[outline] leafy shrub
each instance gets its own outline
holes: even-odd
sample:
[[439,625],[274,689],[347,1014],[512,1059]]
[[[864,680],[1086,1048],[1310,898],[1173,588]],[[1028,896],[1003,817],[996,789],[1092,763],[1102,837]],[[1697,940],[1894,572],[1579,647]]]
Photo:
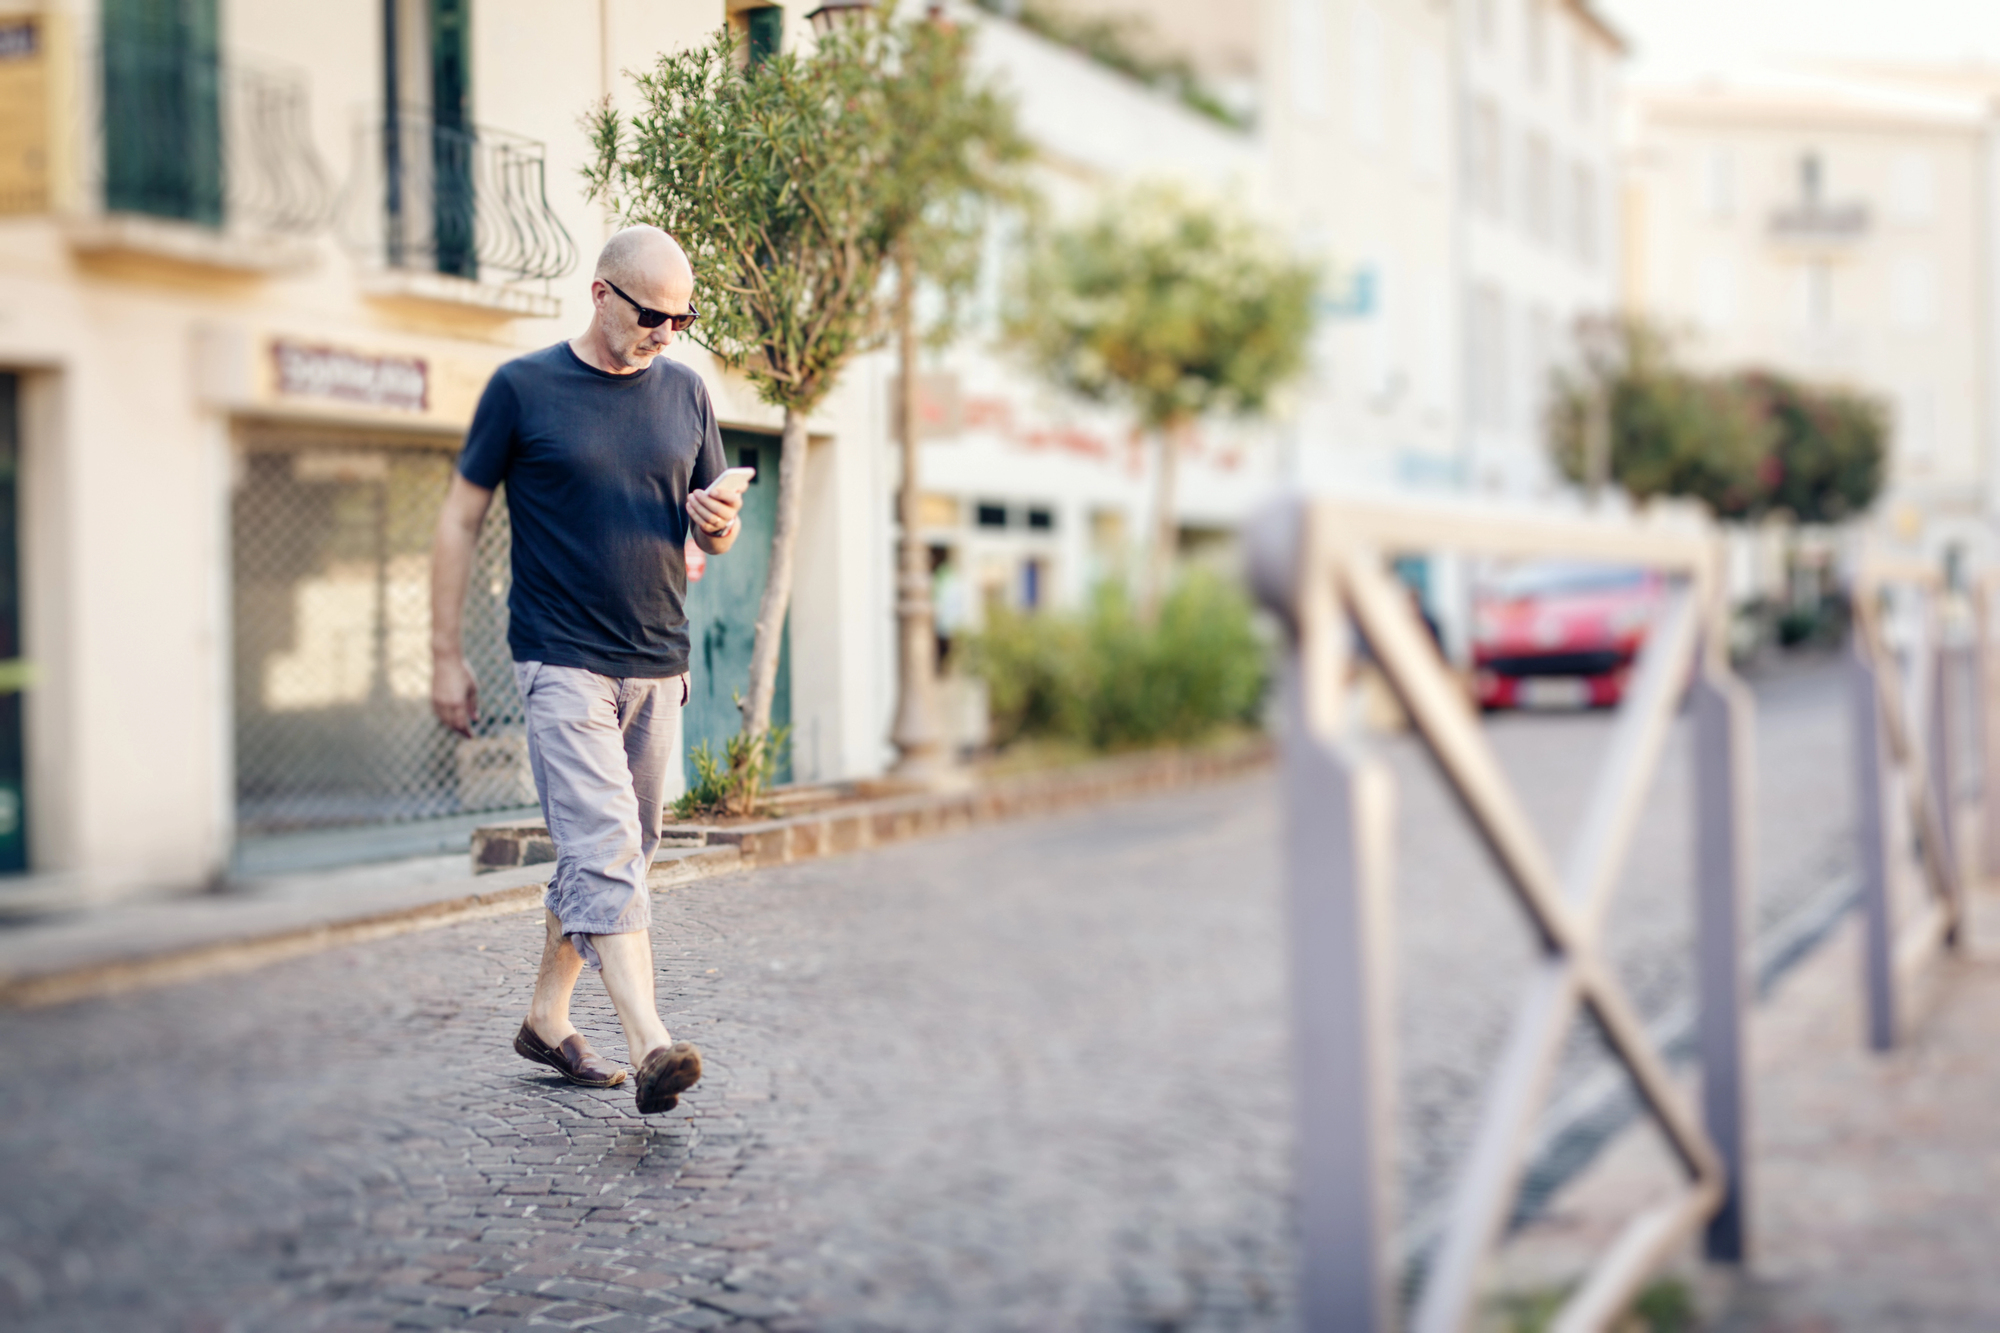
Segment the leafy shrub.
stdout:
[[1190,575],[1169,594],[1154,624],[1137,617],[1122,589],[1107,584],[1081,614],[1026,614],[998,606],[989,613],[986,629],[968,642],[968,665],[987,685],[994,741],[1001,746],[1028,737],[1066,740],[1102,750],[1194,741],[1223,727],[1254,722],[1268,678],[1267,652],[1255,629],[1249,600],[1234,584],[1206,572]]
[[1788,511],[1801,522],[1836,523],[1866,511],[1884,483],[1890,419],[1881,403],[1849,389],[1800,381],[1763,370],[1719,376],[1695,373],[1681,363],[1675,338],[1659,327],[1635,320],[1591,320],[1579,324],[1580,366],[1556,373],[1546,426],[1552,459],[1570,480],[1589,480],[1591,420],[1602,410],[1609,476],[1637,499],[1663,494],[1696,497],[1721,518],[1755,518],[1774,510]]
[[705,739],[688,756],[697,774],[693,786],[672,805],[675,820],[729,816],[748,817],[760,813],[762,800],[777,770],[789,737],[789,727],[780,725],[752,736],[740,732],[727,738],[723,757],[716,756]]

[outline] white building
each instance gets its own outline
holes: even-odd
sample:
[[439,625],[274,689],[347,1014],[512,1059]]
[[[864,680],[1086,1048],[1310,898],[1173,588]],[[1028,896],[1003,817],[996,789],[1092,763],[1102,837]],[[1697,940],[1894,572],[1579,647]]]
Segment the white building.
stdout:
[[1451,10],[1426,0],[1288,0],[1262,5],[1263,57],[1259,110],[1277,201],[1300,247],[1326,263],[1329,281],[1313,371],[1290,431],[1288,472],[1306,487],[1455,488],[1461,481],[1462,404],[1458,348],[1463,326],[1458,250],[1454,36]]
[[1465,480],[1478,492],[1526,496],[1546,493],[1554,484],[1543,441],[1542,418],[1550,369],[1567,357],[1577,318],[1608,315],[1618,303],[1619,68],[1623,41],[1583,0],[1468,0],[1461,6],[1457,48],[1463,197],[1461,295],[1465,341]]

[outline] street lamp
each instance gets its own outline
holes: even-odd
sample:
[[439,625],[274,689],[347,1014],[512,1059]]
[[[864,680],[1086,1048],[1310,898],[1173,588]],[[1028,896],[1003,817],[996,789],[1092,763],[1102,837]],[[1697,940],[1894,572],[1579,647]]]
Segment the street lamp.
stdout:
[[873,7],[873,0],[824,0],[819,6],[807,14],[816,34],[822,37],[829,36],[838,28],[857,24],[865,19]]

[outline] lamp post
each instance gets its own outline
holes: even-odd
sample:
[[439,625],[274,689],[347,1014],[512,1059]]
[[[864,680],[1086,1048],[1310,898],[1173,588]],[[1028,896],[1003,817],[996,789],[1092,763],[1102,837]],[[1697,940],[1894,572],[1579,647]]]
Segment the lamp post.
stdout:
[[[918,342],[914,326],[914,296],[918,273],[913,249],[907,239],[898,247],[896,323],[899,381],[898,441],[901,458],[896,610],[898,654],[897,703],[890,738],[899,753],[891,772],[899,779],[928,786],[950,780],[945,741],[935,719],[935,636],[928,551],[920,536],[921,483],[919,441]],[[806,15],[821,38],[868,20],[875,0],[825,0]]]
[[838,28],[865,19],[873,7],[873,0],[824,0],[819,6],[806,15],[816,34],[822,37],[828,36]]
[[896,318],[898,346],[900,411],[896,415],[901,458],[897,598],[896,606],[899,659],[897,708],[890,738],[899,753],[893,772],[903,779],[928,783],[940,779],[946,768],[945,745],[935,720],[935,636],[928,551],[919,531],[921,492],[918,421],[920,410],[917,345],[914,323],[915,260],[907,241],[898,249]]

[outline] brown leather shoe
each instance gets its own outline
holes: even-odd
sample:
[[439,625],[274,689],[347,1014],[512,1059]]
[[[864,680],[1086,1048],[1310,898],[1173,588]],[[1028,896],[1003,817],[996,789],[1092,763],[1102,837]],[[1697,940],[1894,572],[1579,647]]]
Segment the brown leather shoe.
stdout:
[[592,1051],[581,1034],[574,1033],[552,1049],[535,1034],[529,1024],[524,1022],[514,1041],[514,1050],[525,1058],[554,1068],[572,1083],[592,1088],[606,1088],[620,1085],[626,1077],[624,1070],[608,1063]]
[[672,1110],[677,1104],[679,1094],[695,1084],[701,1076],[702,1062],[699,1050],[689,1042],[679,1041],[651,1051],[640,1064],[636,1076],[637,1109],[642,1115]]

